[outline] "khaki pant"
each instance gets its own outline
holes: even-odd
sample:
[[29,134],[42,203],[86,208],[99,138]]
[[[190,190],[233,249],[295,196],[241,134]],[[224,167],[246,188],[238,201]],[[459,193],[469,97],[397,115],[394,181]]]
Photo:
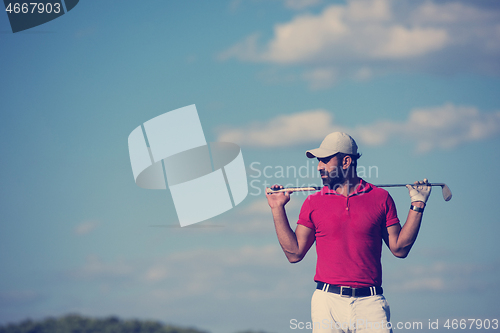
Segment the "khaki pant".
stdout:
[[390,320],[390,310],[389,305],[383,295],[378,295],[363,297],[343,297],[337,294],[327,292],[320,290],[316,290],[313,295],[311,303],[311,314],[313,326],[313,333],[327,333],[368,332],[387,333],[392,332]]

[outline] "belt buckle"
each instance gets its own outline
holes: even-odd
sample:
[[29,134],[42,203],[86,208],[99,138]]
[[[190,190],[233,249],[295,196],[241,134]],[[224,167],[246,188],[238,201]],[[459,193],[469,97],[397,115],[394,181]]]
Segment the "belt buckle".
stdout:
[[[340,296],[343,297],[349,297],[353,296],[354,292],[353,288],[345,286],[341,286],[340,289]],[[350,293],[348,294],[344,294],[344,290],[350,290]]]

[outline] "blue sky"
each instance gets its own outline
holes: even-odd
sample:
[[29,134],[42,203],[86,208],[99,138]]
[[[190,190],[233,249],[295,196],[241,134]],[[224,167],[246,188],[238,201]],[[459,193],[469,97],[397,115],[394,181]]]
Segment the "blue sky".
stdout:
[[[385,294],[391,306],[393,322],[424,322],[459,318],[500,318],[497,283],[500,273],[497,211],[500,153],[500,6],[496,1],[284,0],[234,0],[230,1],[143,1],[139,3],[111,1],[81,1],[71,12],[41,26],[12,35],[6,13],[0,16],[0,139],[2,187],[0,193],[0,323],[76,312],[93,316],[118,315],[125,318],[147,318],[224,333],[248,329],[288,333],[291,319],[308,322],[310,298],[314,289],[314,248],[300,264],[290,265],[280,250],[264,195],[257,192],[265,183],[308,184],[321,182],[317,175],[281,177],[280,168],[314,168],[303,152],[317,146],[329,131],[346,130],[356,139],[363,155],[358,164],[373,172],[364,177],[372,183],[405,183],[424,178],[449,184],[454,196],[450,202],[443,202],[439,188],[433,188],[418,240],[407,259],[394,259],[386,249],[383,254]],[[250,184],[248,197],[233,210],[191,227],[180,228],[169,191],[142,190],[134,183],[126,141],[132,129],[162,113],[195,103],[208,141],[230,141],[241,145]],[[403,222],[410,204],[406,188],[390,190]],[[297,194],[288,205],[289,219],[294,226],[304,195]]]

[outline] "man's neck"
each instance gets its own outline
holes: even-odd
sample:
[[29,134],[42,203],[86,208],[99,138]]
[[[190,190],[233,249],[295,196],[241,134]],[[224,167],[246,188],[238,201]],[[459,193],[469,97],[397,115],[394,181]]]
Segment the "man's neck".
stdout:
[[359,185],[360,179],[357,175],[354,175],[354,177],[347,177],[343,183],[341,184],[336,184],[334,188],[336,192],[342,195],[347,196],[351,195],[356,189],[357,186]]

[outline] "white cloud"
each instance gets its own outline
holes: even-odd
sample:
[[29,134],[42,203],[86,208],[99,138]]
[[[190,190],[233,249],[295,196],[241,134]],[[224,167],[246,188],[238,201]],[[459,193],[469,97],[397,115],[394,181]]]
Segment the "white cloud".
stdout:
[[78,278],[91,279],[125,277],[130,275],[134,270],[133,266],[127,263],[123,260],[111,263],[102,261],[100,258],[94,255],[91,255],[86,258],[85,264],[81,267],[77,269],[70,272],[70,275]]
[[[89,256],[83,266],[70,272],[70,276],[80,279],[85,278],[105,282],[114,281],[115,288],[122,284],[141,283],[153,291],[163,290],[164,301],[175,302],[175,298],[198,297],[205,295],[219,299],[230,293],[236,298],[265,300],[284,296],[279,294],[278,290],[285,289],[293,289],[293,281],[286,281],[277,277],[298,272],[296,266],[289,264],[277,242],[276,244],[260,246],[243,246],[238,248],[216,249],[198,249],[172,253],[140,262],[121,259],[114,261],[104,261],[96,256]],[[252,291],[259,292],[259,288],[267,291],[255,296]],[[306,274],[311,278],[314,273],[314,269],[310,269]],[[303,264],[308,267],[315,262],[308,259],[309,264]],[[314,257],[314,247],[308,257]],[[245,288],[237,289],[240,284],[245,284]],[[269,221],[272,226],[272,217]]]
[[[79,289],[94,291],[77,298],[71,293],[61,302],[61,311],[77,311],[87,315],[100,315],[110,313],[125,317],[163,318],[162,320],[193,326],[204,327],[227,325],[225,329],[215,329],[215,331],[233,332],[238,329],[253,328],[262,329],[275,326],[277,321],[287,323],[291,316],[307,316],[309,309],[309,301],[315,287],[313,279],[315,268],[315,251],[313,247],[302,263],[293,265],[288,262],[276,240],[271,245],[267,244],[226,248],[204,248],[172,252],[168,252],[164,255],[138,259],[129,258],[114,260],[103,260],[93,257],[78,270],[71,272],[70,276]],[[93,272],[83,280],[76,272]],[[221,324],[221,313],[230,320]]]
[[480,286],[480,288],[487,288],[493,285],[491,278],[497,273],[497,270],[484,265],[472,263],[459,263],[433,262],[426,265],[414,265],[403,270],[391,271],[386,271],[386,282],[395,290],[402,292],[424,292],[428,291],[435,292],[453,292],[457,290],[466,291],[474,291]]
[[416,8],[411,15],[411,21],[416,24],[426,24],[430,23],[434,24],[445,25],[459,23],[457,24],[470,23],[476,23],[480,21],[489,21],[497,19],[499,14],[492,11],[483,10],[473,6],[469,3],[468,5],[458,2],[450,2],[439,4],[433,3],[432,1],[428,1]]
[[79,224],[75,227],[74,232],[78,235],[84,235],[88,234],[94,230],[96,229],[99,224],[97,221],[91,220],[90,221],[86,221]]
[[[245,207],[240,212],[239,210],[238,214],[242,214],[248,216],[253,216],[256,214],[266,215],[264,216],[270,215],[271,211],[266,199],[259,199],[254,201],[250,204]],[[302,205],[302,201],[298,199],[296,201],[295,199],[289,201],[286,206],[287,211],[294,210],[299,210]]]
[[[129,278],[124,283],[145,283],[147,288],[150,292],[146,297],[152,297],[154,302],[173,304],[180,300],[198,299],[207,297],[218,300],[230,299],[234,301],[239,300],[258,302],[286,297],[282,295],[282,290],[294,289],[294,283],[303,284],[309,282],[307,278],[314,274],[314,258],[305,264],[309,269],[302,273],[295,266],[288,263],[278,244],[257,247],[253,246],[245,246],[233,249],[202,249],[173,253],[162,258],[156,258],[146,263],[135,264],[127,263],[127,266],[134,267],[128,274]],[[291,274],[295,274],[295,281],[281,278]],[[116,267],[122,263],[113,263],[109,267]],[[314,253],[309,256],[314,257]]]
[[[80,300],[80,307],[88,308],[97,313],[106,313],[110,311],[122,316],[124,311],[129,315],[165,318],[175,318],[175,320],[205,327],[210,318],[220,318],[220,312],[231,316],[233,322],[238,322],[238,327],[250,327],[255,320],[267,318],[289,321],[290,317],[303,312],[306,321],[309,311],[309,301],[315,286],[313,280],[316,256],[314,246],[309,252],[304,261],[298,264],[289,264],[276,240],[276,244],[259,246],[242,246],[238,248],[207,248],[190,250],[139,260],[128,259],[124,262],[108,262],[106,266],[115,267],[125,265],[130,268],[129,273],[124,275],[113,275],[111,281],[109,276],[101,275],[99,282],[105,281],[108,285],[106,297],[96,294]],[[454,293],[458,290],[465,291],[473,291],[479,288],[490,288],[494,286],[498,273],[497,264],[485,265],[464,262],[452,263],[438,261],[423,265],[413,264],[404,269],[399,266],[393,270],[387,269],[384,272],[385,285],[399,292],[427,292]],[[252,316],[248,319],[248,311],[252,311]]]
[[[284,295],[283,290],[291,290],[297,285],[305,285],[314,273],[314,262],[309,261],[306,271],[299,272],[297,266],[289,264],[277,242],[276,244],[258,247],[252,246],[245,246],[234,249],[202,249],[173,254],[161,259],[157,259],[146,272],[142,279],[156,287],[154,292],[157,301],[171,303],[178,299],[187,299],[205,297],[215,300],[232,300],[233,304],[237,300],[245,300],[249,302],[266,302],[272,300],[297,297]],[[160,274],[152,280],[150,275],[152,271],[169,272]],[[296,275],[294,280],[283,279],[283,276]],[[162,294],[157,292],[163,290]]]
[[443,106],[412,110],[409,115],[409,119],[405,122],[399,122],[385,121],[355,128],[354,133],[358,134],[364,143],[375,145],[383,144],[392,139],[401,139],[415,143],[417,151],[424,152],[438,148],[443,149],[453,148],[463,143],[487,139],[496,136],[500,133],[500,111],[488,113],[480,112],[476,107],[456,106],[450,103]]
[[157,265],[149,268],[146,272],[144,276],[145,280],[148,281],[152,282],[161,281],[171,276],[171,273],[167,271],[166,267],[162,265]]
[[320,140],[333,129],[338,130],[342,130],[342,128],[333,125],[333,115],[324,109],[315,109],[288,115],[282,115],[272,119],[267,122],[255,122],[244,128],[229,128],[219,131],[218,141],[235,142],[245,145],[263,147],[270,147],[291,146],[302,143]]
[[265,198],[255,200],[248,205],[241,209],[238,213],[241,214],[248,216],[249,215],[259,214],[260,215],[269,215],[270,213],[270,208]]
[[221,52],[217,57],[221,60],[226,60],[237,55],[240,60],[247,61],[253,61],[259,59],[260,61],[261,57],[259,54],[257,45],[259,37],[259,34],[255,33],[245,38],[243,41],[236,44],[225,51]]
[[372,69],[368,67],[362,67],[357,70],[356,71],[353,76],[354,79],[360,81],[366,81],[372,78],[374,74]]
[[343,11],[339,6],[332,6],[324,11],[320,16],[314,16],[309,14],[297,16],[289,23],[275,25],[274,30],[274,37],[268,44],[265,51],[255,60],[264,60],[283,64],[310,61],[323,56],[327,48],[336,44],[340,44],[344,40],[349,38],[350,30],[348,26],[342,21]]
[[243,145],[257,147],[276,147],[293,146],[299,144],[318,144],[329,133],[336,131],[343,131],[352,135],[359,143],[376,146],[384,144],[391,140],[412,142],[417,151],[424,152],[436,149],[448,149],[453,148],[463,143],[487,139],[500,134],[500,111],[485,113],[474,107],[462,106],[456,106],[451,103],[436,107],[414,109],[409,114],[408,120],[401,122],[386,120],[380,121],[370,124],[360,125],[350,128],[336,124],[332,114],[323,109],[306,111],[288,115],[281,115],[267,122],[255,123],[246,127],[225,129],[219,135],[219,141],[235,142]]
[[[310,298],[316,287],[313,280],[315,269],[315,248],[311,248],[303,262],[293,265],[288,263],[276,241],[272,244],[245,246],[233,248],[203,248],[174,253],[168,252],[163,255],[113,261],[107,261],[104,265],[111,267],[124,265],[130,267],[129,274],[95,276],[96,280],[91,284],[78,280],[63,297],[50,299],[52,312],[77,311],[86,315],[100,316],[111,313],[122,317],[145,318],[159,318],[163,321],[207,328],[214,332],[233,332],[246,328],[278,332],[293,318],[303,321],[310,320]],[[498,261],[482,264],[462,262],[454,263],[432,262],[421,266],[411,262],[407,269],[401,269],[402,261],[392,270],[384,268],[384,286],[402,293],[411,292],[418,293],[427,291],[454,294],[459,291],[483,291],[496,286],[498,274]],[[0,301],[5,300],[10,307],[12,296],[0,295]],[[95,286],[104,281],[107,287],[103,296],[103,289]],[[86,290],[85,295],[75,294],[70,290]],[[37,298],[28,293],[28,297],[13,295],[16,298]],[[68,281],[58,281],[64,286]]]
[[371,52],[372,56],[381,59],[386,59],[409,58],[427,54],[433,51],[439,50],[445,46],[448,40],[448,35],[445,30],[432,28],[417,28],[409,29],[402,26],[398,25],[392,27],[385,32],[386,36],[385,40],[380,42]]
[[303,76],[305,80],[309,82],[309,86],[311,90],[318,90],[325,89],[331,87],[335,83],[337,75],[335,68],[318,68],[304,72]]
[[[171,303],[178,299],[204,296],[208,296],[214,299],[222,299],[226,297],[260,301],[283,297],[280,290],[293,288],[293,281],[288,281],[278,278],[284,275],[298,273],[295,265],[289,264],[277,243],[272,245],[258,246],[244,246],[232,249],[198,249],[172,253],[163,257],[157,257],[144,262],[134,262],[134,260],[122,260],[105,262],[95,256],[89,256],[85,264],[80,268],[70,272],[70,276],[80,279],[91,279],[107,283],[113,282],[114,286],[142,283],[154,294],[156,299],[164,302]],[[314,269],[310,267],[309,276],[313,275]],[[267,220],[272,227],[272,217]],[[242,284],[246,288],[237,288]],[[314,257],[313,253],[308,257]]]
[[226,53],[226,57],[233,56],[243,60],[266,61],[278,63],[290,63],[321,62],[327,59],[344,59],[354,57],[358,59],[379,59],[406,58],[423,55],[445,47],[448,42],[447,31],[441,28],[414,26],[409,27],[399,21],[392,15],[390,0],[353,0],[344,5],[330,5],[320,15],[302,14],[297,16],[288,23],[275,24],[274,35],[262,52],[257,49],[258,35],[252,35]]
[[[500,55],[500,11],[483,9],[472,3],[465,4],[457,2],[435,3],[431,1],[350,0],[344,5],[335,4],[325,7],[322,12],[316,15],[308,14],[299,14],[287,22],[274,24],[272,39],[262,42],[259,34],[255,33],[221,53],[220,59],[236,58],[243,61],[265,62],[283,65],[298,65],[306,67],[304,77],[312,89],[331,86],[332,80],[345,77],[356,78],[360,70],[367,67],[377,68],[377,72],[386,72],[391,70],[445,72],[481,71],[491,74],[500,74],[500,67],[497,60]],[[328,68],[333,75],[326,75],[323,68]]]
[[[229,232],[245,234],[253,234],[272,235],[275,231],[273,219],[271,210],[263,193],[260,199],[255,200],[235,212],[238,217],[238,221],[234,221],[225,229]],[[298,216],[302,204],[306,197],[295,193],[291,198],[286,207],[287,214],[290,218],[290,224],[294,230],[296,221],[292,217]]]

